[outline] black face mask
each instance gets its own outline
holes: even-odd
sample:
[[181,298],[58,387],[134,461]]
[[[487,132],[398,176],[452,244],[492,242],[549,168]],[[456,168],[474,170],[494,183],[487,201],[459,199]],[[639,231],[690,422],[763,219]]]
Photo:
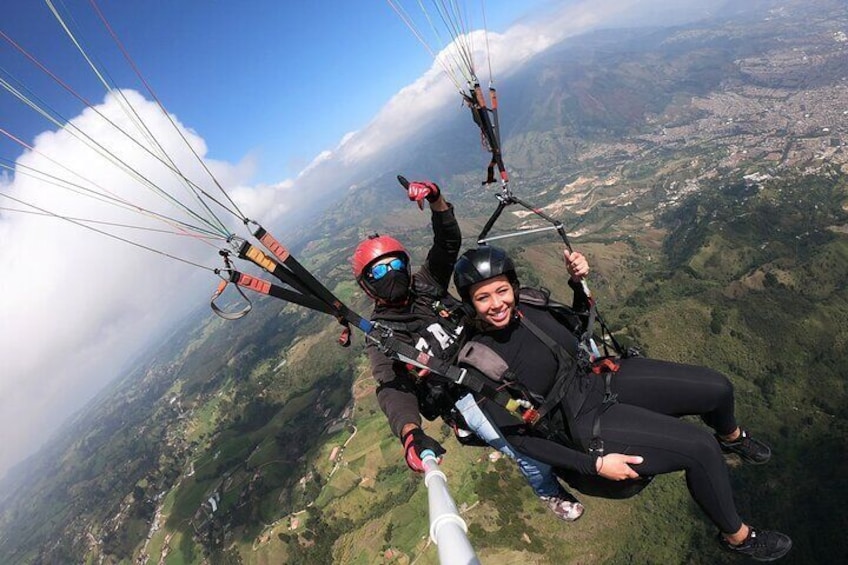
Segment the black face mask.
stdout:
[[398,271],[390,271],[385,276],[378,280],[370,280],[369,283],[375,296],[388,303],[398,303],[403,301],[409,296],[410,282],[410,275],[405,269]]

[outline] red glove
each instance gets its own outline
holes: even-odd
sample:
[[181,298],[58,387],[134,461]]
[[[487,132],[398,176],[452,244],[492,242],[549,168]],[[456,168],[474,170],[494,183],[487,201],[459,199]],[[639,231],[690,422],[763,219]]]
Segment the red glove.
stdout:
[[428,369],[422,369],[408,362],[405,366],[407,369],[409,371],[419,378],[423,378],[431,374],[431,371]]
[[421,428],[415,428],[404,435],[401,440],[404,447],[407,465],[415,472],[423,472],[425,471],[421,457],[421,453],[426,450],[431,450],[441,461],[441,455],[445,453],[445,449],[435,440],[426,435]]
[[423,201],[426,197],[427,201],[431,203],[436,201],[440,196],[440,189],[436,183],[428,181],[412,181],[406,186],[409,200],[417,202],[420,209],[423,209]]

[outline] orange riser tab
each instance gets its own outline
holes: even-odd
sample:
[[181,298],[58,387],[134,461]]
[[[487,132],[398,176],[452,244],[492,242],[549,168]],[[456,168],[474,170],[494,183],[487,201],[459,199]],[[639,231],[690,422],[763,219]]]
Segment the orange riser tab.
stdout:
[[290,255],[289,251],[271,235],[266,232],[260,240],[264,246],[268,249],[277,257],[282,261],[285,262]]
[[277,268],[277,264],[260,250],[250,245],[245,254],[246,258],[247,258],[262,268],[271,273]]
[[263,294],[269,294],[271,284],[266,281],[242,273],[237,282],[237,284]]
[[482,89],[478,83],[474,88],[474,91],[477,103],[480,108],[486,108],[486,101],[482,92]]

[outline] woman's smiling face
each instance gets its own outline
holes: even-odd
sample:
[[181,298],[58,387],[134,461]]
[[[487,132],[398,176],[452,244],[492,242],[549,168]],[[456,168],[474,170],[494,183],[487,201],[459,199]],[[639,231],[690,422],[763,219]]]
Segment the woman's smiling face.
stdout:
[[506,327],[511,320],[515,305],[515,295],[513,287],[506,275],[499,275],[495,277],[472,285],[470,295],[472,303],[479,319],[492,328],[499,329]]

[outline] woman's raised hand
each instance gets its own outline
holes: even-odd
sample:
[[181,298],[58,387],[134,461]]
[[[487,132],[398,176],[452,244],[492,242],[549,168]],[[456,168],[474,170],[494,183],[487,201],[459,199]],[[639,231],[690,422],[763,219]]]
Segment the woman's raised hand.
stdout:
[[580,280],[588,274],[590,270],[587,260],[583,254],[577,251],[571,252],[567,249],[563,249],[564,260],[568,271],[572,279],[576,282]]

